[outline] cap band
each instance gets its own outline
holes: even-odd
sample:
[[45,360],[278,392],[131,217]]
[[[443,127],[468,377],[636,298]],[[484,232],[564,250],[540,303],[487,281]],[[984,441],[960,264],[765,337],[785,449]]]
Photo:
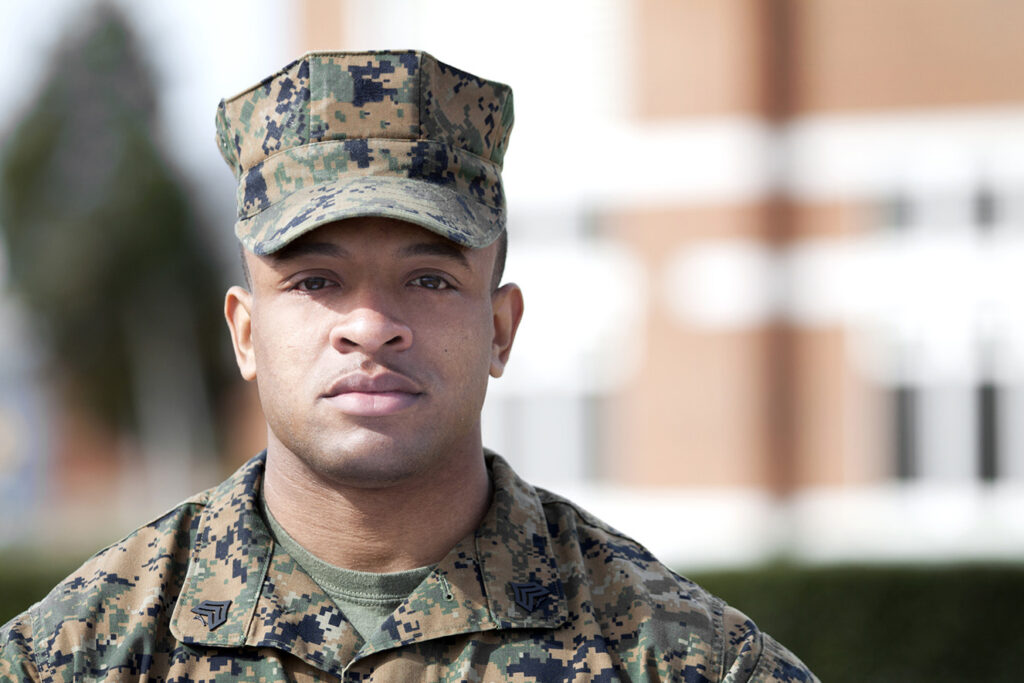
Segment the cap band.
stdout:
[[243,174],[237,189],[238,219],[251,218],[297,190],[360,176],[388,176],[401,177],[450,187],[460,194],[481,203],[496,213],[504,206],[500,167],[469,152],[430,140],[355,139],[315,143],[282,151],[268,157]]

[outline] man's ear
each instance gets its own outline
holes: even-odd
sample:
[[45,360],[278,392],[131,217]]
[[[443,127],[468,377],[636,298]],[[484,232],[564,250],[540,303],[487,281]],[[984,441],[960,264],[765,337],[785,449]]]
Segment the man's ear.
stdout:
[[516,333],[524,311],[524,303],[522,293],[519,287],[513,283],[508,283],[496,290],[492,295],[492,303],[494,336],[492,342],[492,348],[490,368],[490,375],[496,378],[502,375],[508,360]]
[[248,381],[255,379],[256,375],[256,366],[252,335],[252,294],[240,286],[231,286],[226,293],[224,314],[230,331],[236,362],[243,378]]

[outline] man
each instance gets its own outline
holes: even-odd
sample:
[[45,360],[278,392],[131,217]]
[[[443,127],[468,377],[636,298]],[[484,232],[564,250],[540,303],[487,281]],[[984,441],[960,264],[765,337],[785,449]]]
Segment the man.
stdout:
[[575,681],[580,680],[815,681],[803,664],[741,614],[659,564],[645,549],[556,495],[531,488],[481,445],[480,416],[488,379],[504,371],[523,310],[522,293],[513,283],[499,286],[505,251],[505,208],[500,171],[513,119],[510,88],[470,76],[420,52],[310,53],[244,93],[221,103],[217,118],[220,149],[239,180],[237,236],[241,240],[248,287],[228,290],[225,311],[240,372],[257,384],[268,427],[268,448],[222,485],[192,498],[100,553],[1,633],[0,679],[9,680],[312,680]]

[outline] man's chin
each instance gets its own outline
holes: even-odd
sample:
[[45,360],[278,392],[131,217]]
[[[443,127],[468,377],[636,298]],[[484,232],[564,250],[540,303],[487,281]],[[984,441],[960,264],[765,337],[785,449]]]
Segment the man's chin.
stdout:
[[422,424],[371,419],[367,420],[353,420],[341,430],[336,425],[307,428],[304,433],[312,438],[300,438],[300,434],[291,434],[289,439],[278,439],[270,433],[268,451],[280,450],[284,455],[281,462],[290,461],[292,466],[306,471],[306,476],[328,486],[367,488],[393,487],[407,481],[428,480],[468,452],[483,452],[479,440],[479,432],[454,434],[451,425],[429,427]]
[[360,488],[386,488],[420,477],[430,466],[430,456],[422,450],[393,437],[376,432],[369,432],[356,439],[349,438],[340,443],[326,444],[315,453],[296,454],[318,478],[336,485]]

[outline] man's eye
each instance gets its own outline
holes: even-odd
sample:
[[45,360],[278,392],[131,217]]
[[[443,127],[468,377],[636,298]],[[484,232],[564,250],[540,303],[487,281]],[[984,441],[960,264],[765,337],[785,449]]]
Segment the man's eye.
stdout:
[[449,288],[450,284],[442,277],[434,275],[423,275],[412,280],[411,284],[429,289],[441,290]]
[[317,276],[318,277],[308,277],[303,279],[296,285],[296,289],[303,291],[315,291],[323,289],[331,284],[326,278]]

